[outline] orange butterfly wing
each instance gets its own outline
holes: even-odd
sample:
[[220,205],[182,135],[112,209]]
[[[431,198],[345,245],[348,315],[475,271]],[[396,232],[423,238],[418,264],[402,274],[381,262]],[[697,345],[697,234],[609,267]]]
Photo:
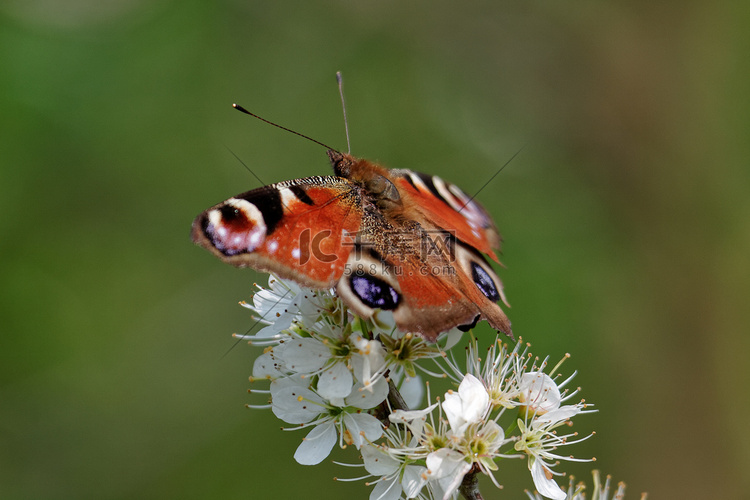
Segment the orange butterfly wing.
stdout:
[[[337,284],[337,292],[352,310],[362,317],[371,317],[377,309],[391,311],[396,323],[401,330],[415,332],[433,342],[441,332],[457,327],[471,328],[479,319],[487,319],[493,327],[511,335],[510,322],[496,302],[504,298],[501,281],[481,255],[459,242],[453,242],[455,246],[449,254],[441,251],[425,254],[422,245],[425,238],[430,239],[430,234],[423,231],[405,250],[382,255],[373,250],[374,245],[367,241],[358,242],[358,248],[349,255],[349,260],[344,274]],[[391,240],[401,237],[404,228],[390,230]]]
[[238,195],[208,209],[195,219],[192,229],[193,241],[207,249],[224,261],[238,267],[251,267],[257,270],[270,272],[312,288],[332,288],[342,274],[362,219],[362,202],[358,190],[346,180],[338,177],[312,177],[274,184]]
[[430,176],[408,170],[400,169],[391,171],[395,178],[395,183],[399,190],[413,201],[414,210],[422,214],[425,219],[446,230],[453,232],[458,239],[499,262],[494,251],[500,247],[500,236],[494,223],[485,209],[456,186],[446,182],[436,176]]

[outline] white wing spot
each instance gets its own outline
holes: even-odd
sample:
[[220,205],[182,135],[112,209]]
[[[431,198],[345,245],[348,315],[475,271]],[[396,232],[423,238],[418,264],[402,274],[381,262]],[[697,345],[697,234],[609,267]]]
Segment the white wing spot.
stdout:
[[287,188],[282,188],[279,192],[281,200],[282,206],[288,207],[300,200],[297,197],[291,189]]
[[242,223],[245,228],[237,229],[235,223],[225,224],[220,209],[212,210],[208,215],[208,222],[207,233],[211,236],[211,241],[216,248],[226,253],[253,252],[265,239],[267,228],[260,210],[253,204],[243,199],[231,198],[225,202],[226,206],[232,207],[245,219]]
[[419,176],[412,172],[409,175],[413,183],[416,187],[418,191],[420,191],[425,194],[429,194],[431,193],[429,189],[422,180]]

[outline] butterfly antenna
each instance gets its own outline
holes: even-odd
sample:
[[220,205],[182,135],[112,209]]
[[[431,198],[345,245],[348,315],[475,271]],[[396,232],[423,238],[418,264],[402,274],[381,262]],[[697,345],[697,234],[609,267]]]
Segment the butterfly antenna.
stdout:
[[301,133],[280,125],[264,118],[247,110],[243,107],[235,103],[232,106],[239,111],[256,118],[266,123],[301,137],[324,147],[329,150],[332,150],[338,152],[336,149],[329,146],[321,142]]
[[350,136],[349,131],[345,100],[344,96],[343,87],[343,79],[341,71],[337,71],[336,75],[343,112],[345,129],[348,149],[348,153],[351,154]]
[[457,211],[460,213],[465,209],[468,204],[472,202],[481,191],[486,188],[503,169],[517,156],[522,152],[526,145],[524,145],[501,166],[479,190],[477,190],[475,194],[469,198],[469,200]]
[[224,145],[227,150],[238,160],[251,175],[255,177],[255,178],[261,185],[265,184],[251,168],[233,151],[228,147],[229,146]]

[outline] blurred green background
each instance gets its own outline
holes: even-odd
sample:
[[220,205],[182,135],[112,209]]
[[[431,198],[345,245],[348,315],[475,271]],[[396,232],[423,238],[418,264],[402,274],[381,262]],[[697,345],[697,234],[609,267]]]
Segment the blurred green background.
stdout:
[[[6,0],[0,6],[0,452],[0,499],[156,498],[366,498],[370,491],[360,483],[332,483],[332,476],[353,477],[361,472],[332,465],[302,467],[291,460],[302,433],[282,432],[270,412],[245,410],[251,362],[259,351],[234,343],[230,335],[250,327],[250,314],[236,305],[263,275],[226,266],[188,241],[192,217],[216,202],[259,185],[231,153],[242,159],[265,182],[330,173],[323,148],[231,110],[233,102],[340,149],[346,144],[334,73],[344,71],[353,154],[398,167],[438,174],[473,194],[521,147],[524,151],[477,197],[495,217],[505,239],[502,271],[515,330],[541,355],[573,354],[564,371],[579,370],[576,383],[601,412],[578,418],[578,431],[598,433],[573,453],[597,457],[597,463],[559,467],[584,479],[593,466],[628,483],[629,498],[647,490],[653,499],[748,498],[750,458],[749,393],[750,203],[748,65],[750,11],[746,2],[589,1],[569,2],[328,1]],[[503,491],[484,487],[485,498],[519,498],[532,481],[520,460],[502,468]]]

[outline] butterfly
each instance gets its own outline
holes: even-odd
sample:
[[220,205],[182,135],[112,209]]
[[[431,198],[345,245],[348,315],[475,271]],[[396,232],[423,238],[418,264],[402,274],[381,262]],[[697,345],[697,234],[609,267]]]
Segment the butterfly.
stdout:
[[328,155],[335,175],[310,177],[276,183],[237,195],[210,208],[198,215],[192,226],[192,240],[228,264],[272,273],[313,289],[333,289],[351,311],[363,318],[371,318],[377,310],[392,312],[396,326],[402,331],[413,332],[430,341],[435,341],[440,333],[456,327],[466,331],[484,318],[496,329],[512,336],[510,322],[497,302],[501,300],[507,305],[500,280],[483,255],[498,262],[495,252],[500,246],[500,236],[494,223],[484,208],[456,186],[439,178],[404,169],[389,169],[329,148]]

